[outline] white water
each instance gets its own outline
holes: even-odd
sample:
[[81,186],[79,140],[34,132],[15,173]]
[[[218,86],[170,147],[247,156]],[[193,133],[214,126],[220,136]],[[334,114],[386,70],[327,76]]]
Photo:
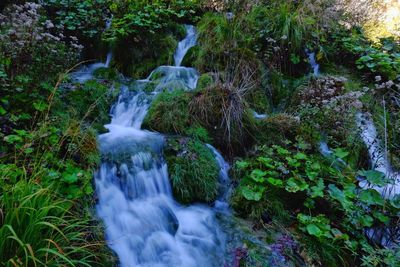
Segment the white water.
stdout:
[[266,114],[262,114],[258,113],[255,111],[253,111],[253,115],[255,119],[261,119],[259,120],[267,118],[269,116]]
[[182,67],[172,66],[161,66],[152,71],[148,78],[141,81],[152,81],[158,83],[154,91],[159,92],[165,89],[167,90],[182,89],[195,89],[196,87],[199,76],[198,72],[193,68]]
[[[105,63],[101,62],[97,62],[89,65],[84,65],[74,72],[73,71],[70,75],[73,81],[75,81],[79,83],[84,83],[89,80],[93,79],[94,72],[99,69],[102,68],[108,68],[111,62],[113,54],[112,53],[111,48],[110,50],[107,54]],[[112,19],[108,19],[106,22],[106,26],[105,30],[109,29],[111,26]]]
[[365,114],[359,113],[356,116],[357,125],[361,132],[361,136],[363,141],[367,147],[371,164],[373,169],[382,172],[390,180],[390,184],[384,187],[374,185],[370,185],[367,181],[361,181],[359,185],[363,188],[372,188],[376,190],[380,193],[386,198],[391,198],[397,194],[400,194],[400,174],[394,171],[381,145],[381,141],[378,136],[376,128],[371,118]]
[[207,147],[212,151],[220,169],[219,174],[219,180],[218,197],[214,204],[214,207],[217,211],[225,213],[230,213],[229,206],[229,197],[231,193],[231,183],[230,178],[228,173],[231,166],[227,163],[219,152],[219,151],[209,144],[207,144]]
[[[215,218],[215,213],[211,208],[200,205],[194,205],[183,207],[174,201],[171,191],[166,164],[162,157],[162,150],[164,143],[164,138],[160,134],[140,129],[143,120],[146,114],[153,96],[157,91],[151,94],[147,94],[143,92],[131,92],[124,86],[118,101],[111,110],[112,118],[111,123],[104,126],[110,131],[98,137],[103,160],[100,168],[95,178],[96,190],[98,197],[97,211],[98,215],[104,222],[107,242],[118,256],[121,267],[131,267],[135,266],[146,267],[204,267],[223,266],[223,256],[225,245],[225,239]],[[181,69],[177,67],[169,67],[165,66],[161,69],[168,70],[164,77],[158,80],[164,87],[172,81],[179,82],[184,88],[191,89],[195,87],[195,83],[191,75],[180,75]],[[220,177],[227,179],[227,164],[223,163],[221,167]],[[151,75],[148,79],[139,81],[137,86],[152,82]],[[224,162],[221,156],[213,149],[219,163]],[[225,196],[221,196],[221,201],[225,201]]]
[[196,45],[197,38],[197,34],[194,26],[190,25],[185,25],[185,27],[187,34],[185,38],[181,41],[178,43],[178,47],[174,55],[175,66],[181,66],[182,61],[188,50]]
[[319,67],[320,67],[316,60],[315,53],[316,52],[309,52],[306,48],[306,52],[309,58],[309,62],[311,66],[313,71],[313,75],[316,77],[319,76]]

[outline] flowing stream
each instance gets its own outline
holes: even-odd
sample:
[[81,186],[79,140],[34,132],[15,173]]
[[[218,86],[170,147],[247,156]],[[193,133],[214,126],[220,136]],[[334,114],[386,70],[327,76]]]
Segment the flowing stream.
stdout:
[[[101,68],[108,68],[111,62],[112,58],[113,55],[111,49],[107,54],[105,63],[101,62],[97,62],[89,65],[85,65],[81,67],[76,71],[70,74],[71,78],[75,81],[80,83],[84,83],[89,80],[93,79],[94,73],[97,70]],[[106,25],[105,30],[109,29],[111,26],[112,17],[106,21]]]
[[[160,66],[147,79],[136,81],[133,87],[123,86],[118,101],[111,110],[111,123],[104,126],[110,131],[99,136],[99,144],[102,157],[102,163],[95,177],[96,190],[98,198],[97,214],[104,221],[107,243],[118,256],[121,267],[141,266],[152,267],[166,266],[177,267],[188,267],[223,266],[225,243],[225,237],[220,228],[215,217],[215,209],[202,205],[180,206],[173,198],[166,165],[162,155],[164,138],[161,134],[140,129],[142,122],[155,95],[162,89],[174,89],[178,85],[188,90],[195,89],[198,75],[196,70],[179,66],[189,46],[196,43],[196,35],[193,27],[188,25],[186,38],[179,45],[175,54],[175,66]],[[210,147],[221,167],[220,180],[222,176],[227,180],[226,163],[214,148]],[[141,89],[154,81],[156,85],[152,93],[146,93]],[[226,199],[222,191],[219,201],[224,204]],[[221,192],[225,186],[221,185]]]
[[357,125],[360,130],[360,134],[363,141],[367,147],[372,168],[383,173],[390,181],[389,185],[382,187],[374,185],[370,185],[367,181],[361,181],[359,185],[363,188],[372,188],[376,190],[380,193],[386,198],[391,198],[400,193],[400,174],[394,171],[381,144],[376,128],[371,118],[367,114],[363,113],[357,113],[356,118]]

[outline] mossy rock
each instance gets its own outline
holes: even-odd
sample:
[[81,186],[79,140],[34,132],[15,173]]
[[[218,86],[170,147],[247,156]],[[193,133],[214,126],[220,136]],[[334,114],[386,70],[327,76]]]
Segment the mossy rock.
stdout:
[[119,78],[119,74],[117,70],[113,68],[109,68],[103,67],[105,68],[100,68],[95,71],[94,73],[94,77],[99,79],[112,80],[116,80]]
[[259,87],[254,90],[251,91],[246,97],[247,102],[249,103],[249,107],[256,111],[258,113],[270,113],[271,111],[270,103],[266,90],[263,88]]
[[89,80],[83,84],[73,88],[73,90],[63,90],[57,104],[53,106],[56,107],[54,111],[64,121],[68,120],[68,117],[77,118],[84,118],[85,123],[89,124],[99,132],[105,132],[103,125],[109,122],[109,111],[112,104],[116,99],[119,93],[119,90],[115,90],[111,83],[105,81]]
[[143,128],[149,129],[164,133],[176,133],[180,134],[185,132],[185,130],[191,126],[191,117],[189,111],[190,94],[182,90],[176,90],[174,91],[165,91],[157,95],[157,96],[152,103],[146,116],[143,123]]
[[197,84],[197,90],[200,90],[212,85],[215,81],[214,82],[214,78],[211,73],[203,73],[199,78]]
[[165,150],[165,157],[168,164],[168,170],[174,194],[174,196],[180,203],[187,204],[195,202],[203,202],[210,203],[216,200],[218,189],[218,181],[219,169],[212,152],[205,144],[197,140],[185,137],[171,137],[167,139],[167,144]]
[[115,55],[114,59],[115,63],[123,73],[130,77],[137,79],[141,79],[147,77],[151,72],[153,70],[159,66],[164,65],[172,65],[174,52],[178,43],[177,39],[171,34],[164,33],[163,35],[149,36],[148,38],[135,40],[119,40],[116,45],[115,49]]
[[257,120],[256,127],[256,131],[254,135],[257,144],[281,144],[285,140],[289,140],[294,141],[299,131],[300,123],[298,118],[288,114],[284,113],[279,113],[266,117],[265,119]]
[[191,47],[187,52],[187,53],[183,59],[181,65],[187,67],[195,67],[195,63],[199,55],[200,49],[200,47],[198,46],[193,46],[195,47]]

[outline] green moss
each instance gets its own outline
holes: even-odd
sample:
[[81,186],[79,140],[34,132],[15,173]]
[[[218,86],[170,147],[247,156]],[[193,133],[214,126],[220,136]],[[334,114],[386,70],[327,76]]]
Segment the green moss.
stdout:
[[200,90],[212,85],[214,82],[214,78],[213,78],[211,73],[205,73],[201,75],[200,76],[197,83],[197,89]]
[[219,168],[211,151],[202,143],[193,139],[187,138],[168,138],[165,153],[166,160],[168,164],[170,178],[175,198],[180,202],[185,204],[195,202],[205,202],[209,203],[215,200],[217,193]]
[[187,128],[191,126],[191,117],[189,111],[189,107],[190,97],[189,93],[182,90],[176,90],[170,92],[166,91],[159,94],[157,96],[154,100],[145,118],[143,123],[143,127],[164,133],[184,133]]
[[198,126],[191,126],[191,127],[186,129],[185,132],[186,135],[206,143],[211,143],[212,139],[209,135],[208,131],[204,127]]
[[249,103],[249,107],[255,110],[256,112],[261,113],[270,113],[271,111],[269,98],[267,93],[265,89],[260,87],[253,90],[246,96],[246,97],[247,102]]
[[124,73],[133,78],[139,79],[148,76],[152,70],[161,65],[172,65],[173,61],[173,55],[177,45],[177,39],[171,34],[165,34],[161,35],[152,35],[143,40],[121,40],[116,44],[115,53],[115,60],[116,64]]
[[119,74],[117,70],[112,68],[108,68],[104,67],[105,68],[100,68],[95,71],[94,73],[94,77],[100,79],[112,80],[116,80],[119,76]]
[[257,120],[256,125],[256,131],[254,134],[257,144],[281,144],[285,140],[294,140],[299,130],[299,122],[298,118],[288,114],[284,113],[277,113],[279,114],[274,114],[266,118],[261,120]]
[[194,67],[194,64],[196,60],[199,56],[200,50],[201,48],[198,46],[193,46],[195,47],[191,47],[187,52],[187,53],[183,59],[182,64],[180,65],[184,66],[189,67]]
[[104,131],[103,125],[109,121],[109,112],[111,104],[114,102],[118,94],[118,90],[113,90],[110,83],[95,81],[97,80],[91,80],[82,85],[79,85],[75,88],[62,91],[60,98],[55,106],[54,112],[60,117],[60,120],[66,120],[69,118],[75,118],[79,120],[83,118],[85,122],[99,131]]

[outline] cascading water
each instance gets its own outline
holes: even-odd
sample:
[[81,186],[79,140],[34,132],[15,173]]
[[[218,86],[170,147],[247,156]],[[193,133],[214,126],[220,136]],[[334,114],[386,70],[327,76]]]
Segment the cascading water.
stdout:
[[185,25],[185,27],[187,34],[185,38],[181,41],[178,43],[178,47],[174,55],[175,66],[181,66],[182,61],[188,50],[192,47],[196,45],[197,38],[197,34],[194,26],[190,25]]
[[397,194],[400,194],[400,174],[393,171],[392,167],[383,150],[381,146],[381,142],[378,136],[376,128],[373,122],[367,115],[359,112],[356,116],[357,125],[361,132],[362,139],[367,147],[369,155],[372,168],[385,174],[390,180],[390,184],[384,187],[374,186],[376,185],[369,185],[366,180],[359,183],[362,188],[372,188],[376,190],[382,194],[386,198],[391,198]]
[[267,114],[262,114],[258,113],[255,111],[253,111],[253,115],[255,119],[261,119],[259,120],[267,118],[268,117]]
[[[93,75],[95,71],[101,68],[108,68],[110,64],[112,59],[112,54],[113,56],[111,49],[110,50],[107,54],[105,63],[101,62],[97,62],[89,65],[87,66],[83,66],[76,71],[70,74],[71,78],[75,81],[80,83],[84,83],[89,80],[93,79]],[[109,29],[111,26],[112,19],[108,19],[106,22],[106,26],[105,30]]]
[[[110,131],[99,136],[99,143],[102,156],[102,163],[98,172],[95,177],[96,190],[98,198],[97,212],[105,225],[107,242],[119,257],[120,266],[125,267],[141,266],[145,267],[178,266],[186,267],[197,266],[223,266],[225,240],[215,218],[215,213],[211,208],[201,205],[181,206],[174,201],[168,177],[167,166],[162,156],[162,150],[164,143],[164,138],[160,134],[140,129],[143,120],[146,114],[153,96],[161,89],[173,89],[173,85],[179,84],[182,88],[191,89],[195,88],[198,76],[197,72],[190,68],[163,66],[153,72],[148,79],[137,81],[131,90],[126,87],[122,88],[118,101],[111,110],[112,118],[111,123],[104,126]],[[152,82],[158,83],[153,93],[147,94],[140,89]],[[185,54],[181,50],[186,47],[178,47],[176,54]],[[220,172],[226,172],[224,166]]]
[[309,62],[312,68],[313,72],[312,72],[315,77],[319,76],[319,67],[320,67],[316,60],[315,53],[316,52],[309,52],[307,48],[306,50],[306,54],[307,54],[309,58]]
[[230,194],[231,192],[231,183],[228,172],[229,172],[230,166],[224,159],[220,153],[214,147],[207,143],[207,147],[212,151],[220,169],[219,174],[219,181],[218,197],[214,204],[215,209],[216,209],[220,212],[229,213],[229,202],[228,204]]

